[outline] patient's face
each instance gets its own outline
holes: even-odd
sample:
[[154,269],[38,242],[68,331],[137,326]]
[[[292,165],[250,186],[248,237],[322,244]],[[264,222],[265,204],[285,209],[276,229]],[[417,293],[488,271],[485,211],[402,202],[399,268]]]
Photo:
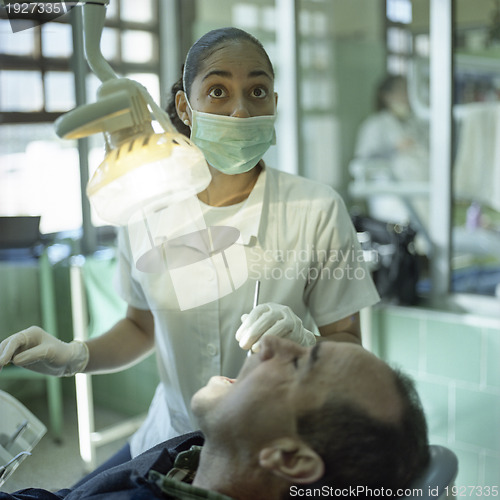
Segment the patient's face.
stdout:
[[320,408],[329,397],[341,396],[359,404],[376,417],[387,419],[398,418],[398,400],[388,366],[358,345],[326,341],[317,344],[311,348],[304,348],[290,341],[274,337],[264,337],[260,351],[247,359],[234,383],[223,377],[213,377],[206,386],[196,393],[192,400],[192,407],[202,429],[208,437],[223,434],[229,439],[246,438],[252,442],[295,434],[297,417],[305,412]]

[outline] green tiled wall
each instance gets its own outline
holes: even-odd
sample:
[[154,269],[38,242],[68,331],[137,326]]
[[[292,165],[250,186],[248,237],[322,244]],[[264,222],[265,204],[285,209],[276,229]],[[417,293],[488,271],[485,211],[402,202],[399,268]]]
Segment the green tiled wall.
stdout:
[[93,391],[95,403],[102,407],[114,410],[129,415],[136,415],[147,411],[152,400],[157,385],[159,380],[156,365],[155,355],[151,355],[140,363],[124,371],[100,376],[101,375],[93,376]]
[[372,329],[374,352],[394,365],[400,366],[414,378],[427,415],[431,443],[446,445],[457,454],[459,461],[459,472],[456,485],[473,486],[500,486],[500,320],[475,317],[470,315],[415,308],[406,308],[391,306],[382,306],[372,311]]

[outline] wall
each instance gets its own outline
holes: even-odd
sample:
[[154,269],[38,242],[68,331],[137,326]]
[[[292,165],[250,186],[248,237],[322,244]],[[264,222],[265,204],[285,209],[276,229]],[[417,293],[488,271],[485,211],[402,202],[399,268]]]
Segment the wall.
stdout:
[[383,306],[373,311],[373,350],[384,359],[401,367],[415,378],[428,419],[431,443],[446,445],[457,454],[459,461],[458,486],[500,486],[500,320],[466,314],[442,312],[423,309]]
[[41,320],[39,293],[38,262],[34,260],[17,261],[0,261],[0,340],[17,331],[25,328],[33,324],[40,324]]

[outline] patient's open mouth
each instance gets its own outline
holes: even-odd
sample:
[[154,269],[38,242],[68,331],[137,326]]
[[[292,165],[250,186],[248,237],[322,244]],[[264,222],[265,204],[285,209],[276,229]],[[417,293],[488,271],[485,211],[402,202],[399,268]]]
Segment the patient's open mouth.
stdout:
[[228,385],[232,385],[236,380],[237,379],[233,379],[223,376],[215,376],[211,378],[217,383],[220,383]]

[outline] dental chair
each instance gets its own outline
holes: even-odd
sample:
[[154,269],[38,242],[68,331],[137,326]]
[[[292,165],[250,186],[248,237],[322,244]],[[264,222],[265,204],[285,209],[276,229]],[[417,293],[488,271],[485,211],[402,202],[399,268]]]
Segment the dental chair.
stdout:
[[[430,461],[427,467],[419,477],[413,481],[409,488],[413,491],[413,495],[404,497],[405,500],[432,500],[448,498],[455,498],[451,491],[458,472],[458,460],[455,454],[449,449],[440,445],[430,445]],[[444,489],[449,486],[448,490]]]

